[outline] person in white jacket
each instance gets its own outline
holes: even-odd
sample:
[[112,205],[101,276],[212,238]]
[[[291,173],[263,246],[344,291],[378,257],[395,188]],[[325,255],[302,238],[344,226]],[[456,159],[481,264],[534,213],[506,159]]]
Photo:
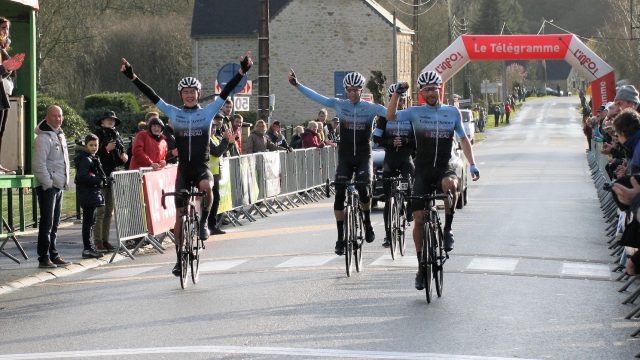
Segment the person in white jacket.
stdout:
[[67,189],[69,177],[69,160],[66,140],[61,126],[64,118],[62,109],[58,106],[53,105],[48,108],[44,121],[40,122],[35,130],[36,135],[32,165],[33,173],[38,183],[36,190],[40,211],[40,216],[37,249],[40,268],[53,268],[70,264],[60,256],[56,247],[57,230],[59,225],[63,191]]

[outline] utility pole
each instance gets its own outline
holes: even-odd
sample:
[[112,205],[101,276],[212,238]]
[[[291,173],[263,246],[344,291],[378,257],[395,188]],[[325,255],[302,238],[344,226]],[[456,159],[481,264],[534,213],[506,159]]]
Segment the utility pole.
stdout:
[[412,64],[411,68],[412,78],[410,84],[412,89],[413,97],[413,101],[416,102],[418,98],[418,93],[419,89],[417,89],[416,81],[418,77],[418,52],[419,48],[418,37],[418,7],[420,0],[414,0],[413,13],[413,31],[414,29],[412,52]]
[[269,58],[269,0],[260,0],[259,7],[260,5],[260,22],[258,40],[259,44],[259,63],[258,86],[258,119],[262,119],[270,123],[269,97],[270,91]]

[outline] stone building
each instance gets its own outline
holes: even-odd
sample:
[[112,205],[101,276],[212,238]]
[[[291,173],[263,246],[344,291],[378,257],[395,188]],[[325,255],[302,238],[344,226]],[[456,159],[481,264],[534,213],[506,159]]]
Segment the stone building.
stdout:
[[[373,70],[381,71],[387,78],[387,86],[393,82],[395,64],[398,79],[410,81],[411,73],[412,30],[398,20],[394,30],[393,15],[373,0],[270,0],[270,92],[275,95],[275,107],[272,117],[286,124],[297,124],[315,118],[321,106],[308,100],[287,83],[287,73],[292,67],[301,82],[327,97],[336,97],[336,82],[341,89],[342,74],[347,71],[359,71],[368,78]],[[251,50],[256,64],[249,75],[254,85],[250,101],[251,111],[257,111],[259,0],[228,1],[224,0],[195,0],[192,28],[193,54],[193,72],[203,84],[204,95],[213,93],[218,69],[226,63],[235,62],[246,50]],[[397,46],[394,54],[394,31]]]

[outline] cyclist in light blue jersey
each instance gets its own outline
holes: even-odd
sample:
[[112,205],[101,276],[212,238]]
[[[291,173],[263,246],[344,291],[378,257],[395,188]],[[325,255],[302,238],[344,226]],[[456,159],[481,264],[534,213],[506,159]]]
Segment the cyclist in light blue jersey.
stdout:
[[[366,231],[365,238],[368,243],[374,241],[375,237],[370,218],[371,208],[371,187],[372,175],[371,138],[374,119],[378,116],[385,116],[386,108],[382,105],[365,102],[360,99],[365,81],[363,74],[355,72],[348,73],[344,78],[343,83],[348,99],[328,98],[299,83],[295,74],[292,69],[288,78],[291,85],[295,86],[301,93],[310,99],[328,108],[334,109],[340,121],[340,140],[338,150],[338,162],[336,172],[336,181],[350,181],[355,173],[355,181],[369,182],[368,186],[358,184],[357,189],[361,200],[364,223]],[[338,233],[335,249],[336,254],[343,255],[344,242],[344,204],[346,197],[346,186],[342,184],[336,184],[335,188],[336,192],[334,204],[334,211]]]
[[[388,120],[411,121],[416,144],[415,177],[413,192],[416,196],[428,194],[432,186],[443,192],[450,191],[454,196],[451,204],[445,203],[444,247],[447,252],[452,251],[454,240],[451,229],[457,196],[458,179],[454,169],[450,166],[451,150],[453,143],[454,134],[458,135],[465,156],[470,164],[470,170],[474,182],[479,179],[479,171],[476,165],[471,144],[464,132],[460,112],[456,107],[440,104],[440,95],[442,80],[439,74],[434,71],[428,71],[420,74],[417,82],[421,93],[426,101],[425,105],[397,111],[397,105],[400,95],[408,90],[408,84],[404,82],[398,83],[394,94],[392,95],[386,116]],[[412,203],[415,225],[413,231],[414,242],[418,256],[420,259],[424,203],[415,199]],[[423,267],[419,266],[415,284],[416,289],[420,290],[424,289],[424,279],[421,273]]]
[[[191,185],[198,187],[201,191],[206,193],[203,206],[198,236],[205,241],[209,235],[207,220],[213,201],[213,176],[209,170],[209,143],[211,135],[211,125],[215,116],[222,107],[226,99],[251,67],[253,63],[249,51],[242,59],[238,73],[228,82],[214,102],[202,108],[199,103],[201,88],[200,82],[195,77],[184,77],[178,84],[178,90],[184,105],[180,107],[170,105],[160,98],[152,88],[139,79],[126,59],[122,58],[121,72],[131,80],[170,120],[169,124],[172,128],[175,137],[178,154],[178,168],[175,186],[176,193],[183,189],[189,190]],[[175,196],[176,212],[176,219],[174,229],[176,241],[176,250],[182,247],[182,240],[180,235],[181,217],[186,207],[185,199]],[[180,275],[180,256],[172,272],[176,277]]]

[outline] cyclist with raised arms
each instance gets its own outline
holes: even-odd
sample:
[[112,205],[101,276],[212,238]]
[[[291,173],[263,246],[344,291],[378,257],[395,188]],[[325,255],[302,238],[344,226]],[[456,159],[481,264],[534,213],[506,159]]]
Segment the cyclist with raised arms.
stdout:
[[[387,179],[401,174],[404,178],[408,180],[413,177],[415,168],[412,157],[415,150],[415,144],[412,126],[410,121],[400,121],[388,122],[385,117],[378,117],[376,124],[376,128],[373,133],[373,140],[385,149],[385,155],[383,165],[383,178]],[[389,202],[387,201],[384,207],[385,239],[382,245],[385,247],[390,247],[390,229],[391,224],[388,224]],[[403,91],[398,100],[397,109],[402,110],[406,108],[407,94]],[[397,84],[392,84],[387,90],[387,94],[390,99],[396,91]],[[384,184],[384,191],[388,199],[391,191],[391,182],[387,181]],[[407,220],[412,221],[413,217],[411,212],[407,212]]]
[[[401,94],[407,91],[409,85],[405,82],[398,83],[394,94],[392,95],[386,116],[388,120],[410,121],[413,127],[416,145],[415,178],[413,192],[415,196],[428,194],[433,185],[443,192],[449,191],[454,195],[451,205],[445,201],[445,210],[444,243],[445,251],[449,252],[453,250],[454,239],[451,230],[457,195],[458,180],[454,169],[450,166],[451,150],[454,134],[458,135],[465,156],[469,162],[473,181],[478,180],[480,176],[475,161],[471,144],[464,132],[460,112],[456,107],[440,104],[440,95],[442,80],[439,74],[434,71],[428,71],[420,74],[417,81],[420,91],[427,103],[423,106],[411,107],[405,110],[397,111],[397,104]],[[420,261],[424,203],[417,200],[411,203],[415,220],[413,236],[417,254]],[[416,289],[420,290],[424,289],[424,280],[422,272],[422,267],[418,266],[415,282]]]
[[[343,83],[348,99],[328,98],[299,83],[295,74],[292,69],[288,77],[289,82],[308,98],[326,107],[334,109],[340,121],[340,141],[338,149],[338,162],[336,170],[336,181],[342,182],[351,180],[355,171],[355,180],[361,182],[368,182],[369,185],[358,184],[357,188],[360,198],[366,232],[365,239],[369,243],[374,241],[375,237],[370,218],[371,203],[372,159],[371,136],[375,116],[384,116],[387,110],[384,106],[363,101],[360,99],[365,81],[364,76],[357,72],[348,73],[344,78]],[[334,211],[338,233],[335,249],[336,255],[343,255],[344,241],[344,204],[346,197],[346,186],[342,184],[335,184],[335,191]]]
[[[121,72],[131,80],[145,96],[155,104],[170,120],[169,124],[173,129],[175,136],[178,153],[178,169],[175,186],[175,192],[184,189],[189,190],[191,184],[197,185],[200,190],[206,193],[198,235],[203,241],[208,238],[207,220],[212,204],[212,197],[213,176],[209,170],[209,140],[211,136],[211,124],[215,116],[224,104],[225,100],[251,67],[253,63],[249,51],[242,59],[238,73],[228,82],[215,101],[203,108],[199,104],[201,89],[201,83],[194,77],[184,77],[178,84],[178,90],[184,105],[180,107],[170,105],[160,98],[152,88],[139,79],[126,59],[122,58]],[[181,248],[183,240],[180,235],[181,219],[187,202],[180,197],[175,197],[176,219],[174,229],[176,240],[176,250]],[[176,276],[180,275],[180,256],[172,272]]]

